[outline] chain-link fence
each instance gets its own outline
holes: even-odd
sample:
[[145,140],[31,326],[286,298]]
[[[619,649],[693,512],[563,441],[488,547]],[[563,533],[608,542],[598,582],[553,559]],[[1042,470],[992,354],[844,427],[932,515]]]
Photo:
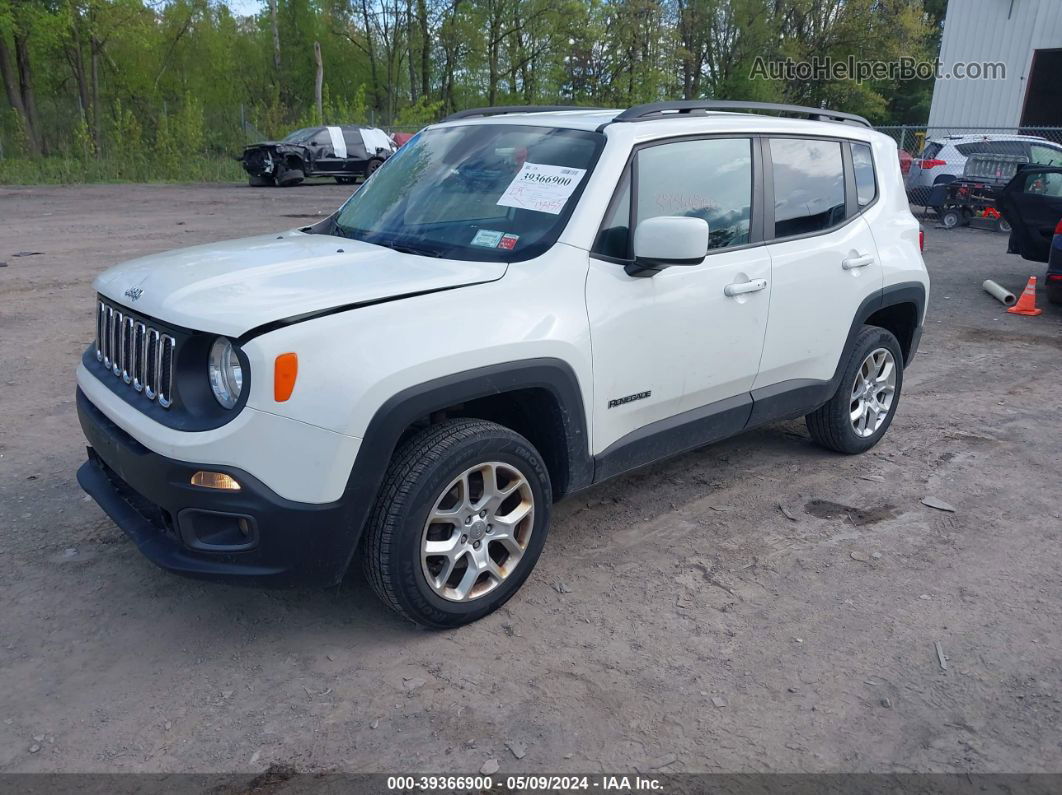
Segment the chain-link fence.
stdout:
[[998,187],[1007,182],[1024,164],[1062,165],[1062,127],[953,127],[892,126],[875,128],[895,139],[900,151],[900,163],[909,198],[914,205],[940,206],[945,193],[942,187],[956,180],[968,178],[984,181]]
[[1042,138],[1062,149],[1062,127],[934,127],[910,125],[900,126],[881,126],[874,129],[889,135],[896,140],[899,148],[908,152],[913,156],[919,156],[927,142],[961,138],[975,143],[978,139],[986,140],[1031,137]]

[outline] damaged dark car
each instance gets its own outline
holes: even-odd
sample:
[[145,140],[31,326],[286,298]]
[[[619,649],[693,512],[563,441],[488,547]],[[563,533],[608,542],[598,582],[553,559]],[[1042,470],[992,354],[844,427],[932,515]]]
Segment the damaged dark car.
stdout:
[[388,134],[377,128],[349,125],[308,127],[294,131],[282,140],[257,143],[246,147],[240,159],[252,187],[279,186],[286,187],[296,185],[310,177],[332,177],[340,184],[351,184],[372,174],[397,148]]

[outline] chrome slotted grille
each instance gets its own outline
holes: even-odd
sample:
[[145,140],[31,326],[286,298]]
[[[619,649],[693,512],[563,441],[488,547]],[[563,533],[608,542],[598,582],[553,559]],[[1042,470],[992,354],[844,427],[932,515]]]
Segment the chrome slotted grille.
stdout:
[[127,313],[98,299],[96,311],[96,358],[109,373],[164,408],[169,408],[173,402],[173,385],[176,341],[174,337]]

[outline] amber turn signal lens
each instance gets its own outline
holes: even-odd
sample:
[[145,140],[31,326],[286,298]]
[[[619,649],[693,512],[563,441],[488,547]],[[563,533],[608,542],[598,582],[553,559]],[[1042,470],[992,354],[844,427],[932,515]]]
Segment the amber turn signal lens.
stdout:
[[291,397],[296,381],[298,370],[298,359],[296,353],[285,353],[276,357],[275,364],[274,397],[276,402],[285,402]]
[[197,486],[208,488],[224,490],[239,491],[241,488],[240,484],[232,477],[224,473],[209,471],[196,471],[191,478],[191,484]]

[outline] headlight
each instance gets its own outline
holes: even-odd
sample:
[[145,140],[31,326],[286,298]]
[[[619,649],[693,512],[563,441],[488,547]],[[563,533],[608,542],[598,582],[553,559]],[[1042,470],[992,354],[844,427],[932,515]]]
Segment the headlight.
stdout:
[[238,401],[242,390],[243,378],[241,363],[231,342],[223,337],[218,337],[212,345],[209,357],[208,368],[209,381],[214,395],[220,405],[227,409],[232,409]]

